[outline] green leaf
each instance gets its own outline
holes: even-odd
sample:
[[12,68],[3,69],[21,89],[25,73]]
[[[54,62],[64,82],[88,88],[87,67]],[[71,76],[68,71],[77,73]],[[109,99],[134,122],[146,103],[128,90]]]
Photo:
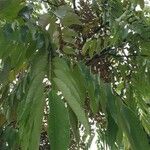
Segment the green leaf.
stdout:
[[[65,60],[61,59],[57,59],[55,60],[54,67],[59,69],[54,69],[54,72],[57,78],[61,79],[66,85],[70,87],[73,93],[73,94],[81,105],[83,106],[84,104],[85,97],[86,91],[84,90],[85,82],[84,84],[84,79],[81,74],[81,73],[77,67],[77,66],[73,68],[69,67]],[[83,80],[79,81],[79,78]],[[58,60],[60,61],[57,62],[56,61]],[[78,79],[76,78],[79,77]],[[60,65],[61,63],[61,67]],[[81,84],[82,82],[82,86]],[[59,62],[59,65],[58,63]]]
[[79,129],[77,116],[75,114],[69,106],[68,105],[69,114],[70,124],[75,138],[78,143],[79,143],[80,139]]
[[108,119],[107,117],[108,122],[107,131],[106,131],[108,143],[112,149],[114,148],[116,140],[118,130],[118,126],[117,125],[112,117],[108,111]]
[[77,35],[77,33],[73,30],[69,28],[64,28],[62,31],[64,41],[67,42],[74,44],[73,43],[75,42],[75,38]]
[[5,131],[4,132],[4,136],[5,134],[4,139],[6,139],[6,140],[8,144],[7,150],[8,149],[17,149],[19,144],[19,138],[17,129],[13,128],[14,127],[7,126]]
[[30,41],[31,43],[32,35],[28,26],[27,25],[23,25],[21,26],[20,27],[20,31],[19,29],[20,33],[20,41],[24,43],[28,43],[28,45]]
[[89,100],[90,104],[90,107],[93,113],[97,113],[99,109],[100,95],[99,91],[100,92],[99,82],[97,76],[94,77],[91,73],[89,69],[87,68],[85,67],[87,66],[81,66],[85,68],[82,68],[83,74],[83,76],[85,80],[84,86],[85,84],[85,89],[88,93],[89,98],[90,102]]
[[147,137],[145,133],[141,123],[140,124],[139,118],[135,115],[133,111],[126,106],[121,100],[113,95],[109,87],[107,87],[108,101],[108,105],[111,115],[115,121],[116,124],[117,122],[118,127],[122,128],[122,129],[127,137],[133,150],[141,150],[144,146],[144,148],[149,149],[150,147],[148,143]]
[[55,34],[57,29],[56,22],[57,18],[56,20],[56,16],[51,13],[50,12],[51,18],[49,19],[50,27],[48,30],[48,34],[49,33],[52,40],[54,40],[53,37],[54,39],[54,34]]
[[45,70],[47,63],[46,55],[42,53],[38,53],[32,63],[31,69],[32,71],[30,75],[29,90],[28,88],[27,94],[21,102],[18,109],[19,127],[19,133],[21,141],[21,146],[23,150],[33,150],[39,149],[39,143],[41,130],[42,124],[42,119],[44,110],[44,100],[45,100],[43,83],[42,82],[45,75]]
[[110,7],[110,12],[112,15],[111,16],[111,20],[114,21],[115,21],[115,19],[119,18],[123,13],[123,9],[124,11],[123,7],[123,3],[119,0],[114,0],[110,1],[110,5],[109,3]]
[[53,60],[53,66],[57,69],[68,71],[69,69],[69,67],[67,61],[65,61],[65,59],[57,57],[56,56]]
[[71,74],[75,81],[77,86],[78,93],[80,96],[82,103],[83,106],[84,102],[86,94],[86,82],[84,74],[83,75],[82,71],[80,67],[80,64],[78,64],[72,68],[71,73]]
[[144,8],[145,4],[144,0],[138,0],[138,2],[142,10]]
[[47,61],[47,55],[43,52],[39,52],[36,56],[31,63],[31,78],[33,75],[33,78],[37,76],[42,72],[45,72],[46,71]]
[[10,80],[8,80],[9,78],[9,73],[11,68],[11,64],[10,57],[9,57],[4,60],[2,69],[0,71],[0,84],[4,84]]
[[42,27],[44,30],[45,28],[50,22],[51,17],[47,12],[46,14],[42,14],[39,16],[38,25]]
[[[69,26],[75,24],[81,25],[80,19],[78,15],[72,12],[68,12],[65,16],[62,21],[64,26]],[[75,19],[72,19],[73,18]]]
[[54,13],[57,17],[62,18],[64,18],[68,11],[71,11],[71,8],[66,5],[65,5],[58,7]]
[[117,124],[118,122],[118,116],[120,116],[120,114],[118,114],[118,109],[120,108],[116,108],[116,99],[114,95],[113,95],[111,90],[109,86],[110,85],[105,85],[105,87],[104,87],[106,91],[107,103],[107,109],[109,109],[111,115]]
[[105,85],[101,79],[100,83],[99,87],[100,85],[100,91],[99,89],[100,93],[100,102],[101,108],[104,113],[106,113],[107,97],[106,90],[105,89]]
[[123,137],[123,133],[120,127],[118,130],[118,132],[116,138],[116,142],[118,146],[118,148],[119,146],[121,150],[122,147],[122,143]]
[[92,81],[88,81],[88,85],[87,89],[90,100],[90,106],[93,113],[97,113],[98,111],[99,105],[97,100],[97,96],[95,92],[96,92],[96,87],[93,81],[91,80]]
[[13,19],[17,17],[17,14],[22,7],[21,4],[22,0],[1,0],[0,3],[0,18],[7,19]]
[[123,104],[121,112],[122,110],[122,116],[123,118],[127,128],[126,129],[128,133],[127,134],[129,141],[130,139],[131,147],[136,150],[140,150],[144,147],[145,149],[149,149],[150,147],[148,143],[148,140],[143,128],[142,125],[139,120],[133,112],[127,107]]
[[95,51],[96,51],[97,45],[97,40],[95,39],[93,40],[92,41],[90,45],[89,51],[89,55],[91,59],[92,58]]
[[84,111],[84,107],[83,109],[80,104],[74,95],[72,89],[71,91],[70,86],[67,86],[61,79],[55,78],[54,77],[54,81],[57,86],[58,87],[61,92],[62,90],[63,95],[65,98],[67,102],[73,111],[76,115],[78,119],[84,126],[88,134],[90,133],[90,129],[87,117]]
[[149,52],[150,42],[142,41],[141,39],[140,43],[141,49],[141,53],[147,55],[149,55],[150,57],[150,50]]
[[59,96],[53,91],[51,91],[49,95],[49,102],[50,112],[48,122],[48,130],[50,142],[51,148],[53,150],[59,150],[59,149],[63,150],[67,150],[69,146],[70,140],[70,132],[69,115],[67,109],[65,106],[64,102],[61,100],[60,96]]
[[86,53],[89,49],[91,45],[92,41],[93,40],[87,40],[83,46],[82,51],[83,55],[87,54]]
[[43,97],[44,90],[42,85],[43,73],[40,73],[37,77],[36,76],[30,86],[26,99],[24,106],[20,106],[23,107],[23,110],[20,117],[19,126],[20,126],[19,130],[21,141],[21,146],[23,149],[24,150],[29,150],[38,149],[41,130],[42,120],[44,104],[44,95]]
[[83,104],[83,101],[80,96],[78,92],[79,90],[77,85],[75,81],[71,75],[67,72],[61,71],[63,70],[57,70],[59,69],[56,70],[55,68],[54,72],[57,78],[61,79],[68,87],[70,87],[71,90],[73,95],[74,95],[75,98],[76,96],[77,101],[81,104]]
[[[54,13],[56,16],[60,18],[63,23],[64,26],[69,26],[73,24],[81,24],[79,16],[76,14],[74,12],[71,8],[66,5],[65,5],[58,7],[58,8]],[[73,18],[75,19],[72,19]]]
[[96,43],[100,42],[96,39],[90,40],[92,39],[88,39],[83,46],[82,51],[82,52],[84,56],[87,52],[88,51],[90,57],[92,58],[94,53],[95,51],[96,53],[98,44]]
[[4,114],[0,113],[0,128],[3,126],[6,121],[6,118]]
[[65,46],[63,51],[67,54],[75,54],[75,50],[71,47],[69,46]]
[[16,43],[12,48],[11,57],[11,63],[12,67],[16,69],[17,70],[24,62],[25,64],[25,57],[26,49],[23,45],[19,44]]

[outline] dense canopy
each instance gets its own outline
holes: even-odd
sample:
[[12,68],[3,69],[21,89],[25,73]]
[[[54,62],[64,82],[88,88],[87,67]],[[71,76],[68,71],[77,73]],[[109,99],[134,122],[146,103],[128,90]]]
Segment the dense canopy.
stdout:
[[0,149],[5,150],[77,150],[94,150],[93,146],[96,146],[98,150],[150,150],[150,6],[148,1],[140,0],[0,0]]

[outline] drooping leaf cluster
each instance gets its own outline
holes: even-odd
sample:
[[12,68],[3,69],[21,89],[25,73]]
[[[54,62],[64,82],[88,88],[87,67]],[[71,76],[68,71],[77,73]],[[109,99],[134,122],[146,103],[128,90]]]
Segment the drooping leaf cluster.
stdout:
[[146,150],[150,149],[150,53],[149,49],[150,45],[150,6],[143,0],[71,0],[4,0],[0,2],[0,149],[4,150],[9,149],[33,150],[42,149],[63,150],[90,149],[94,139],[97,139],[97,149],[119,149]]

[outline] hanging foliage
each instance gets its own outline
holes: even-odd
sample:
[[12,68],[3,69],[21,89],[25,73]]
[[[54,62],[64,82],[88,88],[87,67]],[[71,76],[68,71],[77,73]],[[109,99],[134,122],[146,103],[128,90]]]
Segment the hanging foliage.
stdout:
[[58,0],[2,0],[0,3],[0,149],[17,150],[74,150],[81,149],[83,150],[92,149],[93,142],[98,149],[111,150],[117,149],[146,150],[150,149],[150,48],[150,6],[148,1],[139,0]]

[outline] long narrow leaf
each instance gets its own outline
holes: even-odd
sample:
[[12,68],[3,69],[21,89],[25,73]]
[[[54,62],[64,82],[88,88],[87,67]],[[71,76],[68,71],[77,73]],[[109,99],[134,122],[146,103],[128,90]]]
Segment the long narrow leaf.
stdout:
[[70,88],[71,87],[69,87],[63,82],[59,79],[58,78],[54,78],[54,81],[57,86],[63,94],[66,100],[76,115],[79,120],[84,126],[88,134],[89,132],[90,134],[90,130],[88,121],[84,111],[84,107],[83,109],[80,104],[76,98],[75,96],[74,98],[74,96]]
[[49,102],[50,112],[48,122],[48,130],[50,142],[51,148],[53,150],[67,150],[69,146],[70,138],[70,130],[69,119],[69,115],[66,107],[65,106],[65,105],[59,96],[53,91],[51,91],[49,95]]

